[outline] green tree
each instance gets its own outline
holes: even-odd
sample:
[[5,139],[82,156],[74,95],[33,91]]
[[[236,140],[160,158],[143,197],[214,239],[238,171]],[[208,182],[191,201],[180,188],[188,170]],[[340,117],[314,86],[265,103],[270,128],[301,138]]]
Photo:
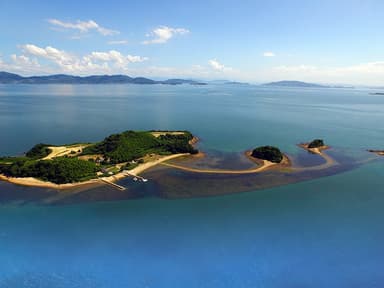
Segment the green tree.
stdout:
[[308,148],[316,148],[324,146],[324,141],[321,139],[316,139],[312,141],[308,144]]
[[260,146],[262,147],[255,148],[252,152],[251,156],[256,158],[270,161],[275,163],[279,163],[282,161],[283,157],[283,155],[279,149],[275,147],[271,146]]

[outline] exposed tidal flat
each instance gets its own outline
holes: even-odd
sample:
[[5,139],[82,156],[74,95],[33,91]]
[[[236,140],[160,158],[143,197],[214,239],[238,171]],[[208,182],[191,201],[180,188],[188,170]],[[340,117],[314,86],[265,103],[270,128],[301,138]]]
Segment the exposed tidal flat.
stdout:
[[[65,143],[98,141],[106,135],[128,129],[140,130],[161,129],[193,131],[201,140],[198,148],[208,155],[191,164],[187,158],[171,162],[195,167],[247,169],[252,166],[241,152],[266,144],[276,145],[292,159],[293,165],[308,167],[322,165],[325,160],[296,146],[303,141],[321,137],[332,147],[325,152],[340,164],[329,169],[296,173],[298,178],[286,186],[273,182],[286,176],[270,169],[262,190],[256,188],[260,175],[225,175],[195,174],[165,166],[159,166],[143,174],[149,183],[137,183],[128,178],[118,183],[129,186],[131,195],[109,187],[91,187],[87,193],[75,193],[72,199],[62,198],[60,205],[34,205],[36,197],[48,198],[57,196],[55,190],[16,186],[5,182],[0,182],[2,201],[0,208],[0,287],[38,287],[287,287],[383,287],[384,281],[382,274],[384,233],[382,227],[384,198],[382,183],[383,158],[365,150],[369,149],[382,150],[384,141],[382,123],[384,112],[384,98],[379,95],[369,95],[366,90],[273,88],[231,85],[154,87],[131,85],[98,86],[44,85],[0,85],[0,128],[3,133],[0,142],[0,155],[20,155],[37,143]],[[209,192],[214,196],[239,189],[248,193],[232,193],[216,197],[200,197]],[[171,196],[182,193],[182,200]],[[200,196],[190,199],[190,193]],[[121,201],[130,197],[137,200]]]

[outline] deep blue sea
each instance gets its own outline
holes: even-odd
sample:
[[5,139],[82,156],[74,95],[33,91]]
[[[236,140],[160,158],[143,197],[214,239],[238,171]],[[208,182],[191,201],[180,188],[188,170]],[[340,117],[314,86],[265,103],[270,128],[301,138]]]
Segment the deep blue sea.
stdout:
[[[384,200],[383,177],[384,159],[376,159],[342,173],[269,189],[212,197],[173,200],[151,197],[133,200],[80,203],[67,205],[43,205],[25,201],[20,203],[0,201],[0,287],[66,288],[79,287],[190,288],[221,287],[278,288],[331,287],[384,287]],[[275,145],[290,155],[300,155],[300,150],[295,144],[322,137],[332,148],[352,158],[376,157],[365,149],[384,149],[384,96],[370,94],[379,91],[364,89],[342,89],[276,88],[245,85],[170,86],[156,85],[0,85],[0,155],[20,155],[39,142],[56,144],[97,141],[112,133],[128,130],[189,130],[200,138],[199,149],[231,153],[266,144]],[[0,192],[21,193],[23,188],[0,181]]]

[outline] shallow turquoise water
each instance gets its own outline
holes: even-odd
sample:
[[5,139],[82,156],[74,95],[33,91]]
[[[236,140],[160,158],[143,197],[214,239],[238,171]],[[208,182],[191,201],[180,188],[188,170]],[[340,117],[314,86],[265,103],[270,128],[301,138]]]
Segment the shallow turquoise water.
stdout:
[[[382,227],[384,196],[381,184],[383,161],[376,161],[341,174],[271,189],[218,197],[178,200],[166,200],[154,198],[127,201],[55,206],[18,205],[5,203],[0,206],[0,287],[382,287],[384,283],[382,274],[384,229]],[[368,90],[320,89],[276,89],[247,86],[146,86],[126,85],[104,86],[70,85],[22,86],[2,85],[0,89],[0,128],[3,133],[0,143],[0,154],[19,154],[38,142],[61,143],[98,140],[111,133],[131,129],[188,129],[201,138],[201,148],[225,151],[241,151],[261,144],[273,144],[292,154],[298,153],[296,143],[321,136],[331,145],[351,156],[362,155],[367,148],[383,148],[384,138],[383,128],[384,96],[370,95]],[[17,194],[20,188],[0,182],[0,188]]]

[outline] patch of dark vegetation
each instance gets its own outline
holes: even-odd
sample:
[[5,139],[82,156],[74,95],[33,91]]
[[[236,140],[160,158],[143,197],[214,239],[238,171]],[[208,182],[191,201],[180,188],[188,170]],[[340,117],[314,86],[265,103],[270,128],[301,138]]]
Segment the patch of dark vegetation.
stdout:
[[251,156],[259,159],[266,160],[276,163],[280,163],[282,161],[283,157],[283,155],[279,149],[275,147],[271,146],[263,146],[256,148],[252,151]]

